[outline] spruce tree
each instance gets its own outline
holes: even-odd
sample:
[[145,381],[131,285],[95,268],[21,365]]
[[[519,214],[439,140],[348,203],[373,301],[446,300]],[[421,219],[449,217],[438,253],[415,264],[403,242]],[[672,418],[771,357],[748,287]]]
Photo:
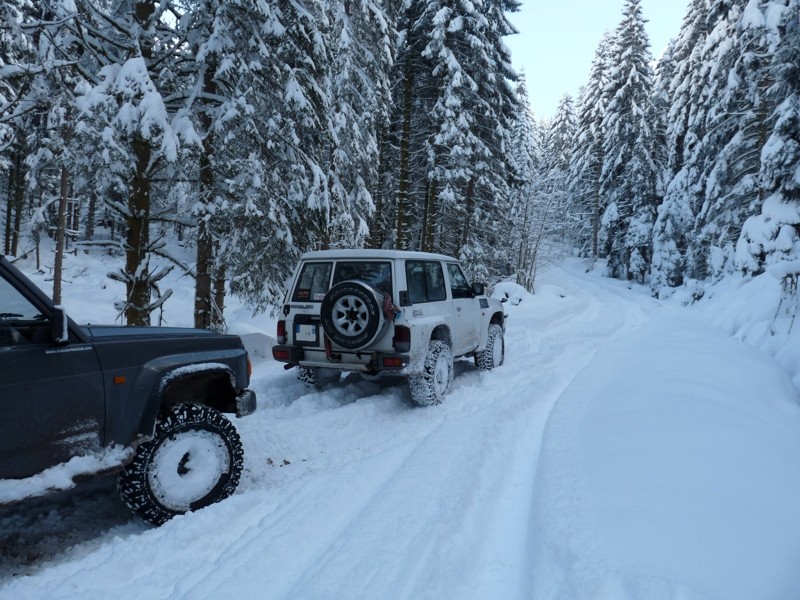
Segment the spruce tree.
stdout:
[[608,262],[608,274],[617,278],[631,278],[643,283],[650,271],[652,228],[655,220],[657,169],[653,155],[656,133],[653,128],[654,111],[652,101],[653,74],[648,39],[645,31],[640,0],[626,0],[622,20],[615,33],[614,43],[610,58],[611,69],[606,90],[609,101],[602,124],[604,136],[603,150],[604,158],[601,174],[601,189],[607,203],[602,222],[601,236]]
[[785,292],[795,297],[800,269],[800,181],[797,174],[800,163],[800,1],[789,0],[781,21],[782,31],[780,38],[773,38],[779,44],[773,57],[771,73],[774,77],[774,83],[768,91],[771,100],[777,104],[772,117],[772,133],[762,149],[760,179],[766,197],[758,214],[747,219],[737,246],[737,267],[746,274],[757,275],[769,266],[784,263],[775,273],[783,280]]
[[598,245],[599,223],[604,206],[600,190],[600,174],[603,161],[603,136],[602,124],[607,102],[605,91],[608,75],[608,64],[611,41],[611,34],[606,32],[597,47],[587,83],[582,87],[578,102],[576,127],[573,142],[573,150],[569,166],[570,191],[573,201],[573,217],[576,222],[577,233],[576,241],[581,255],[596,258],[598,254]]

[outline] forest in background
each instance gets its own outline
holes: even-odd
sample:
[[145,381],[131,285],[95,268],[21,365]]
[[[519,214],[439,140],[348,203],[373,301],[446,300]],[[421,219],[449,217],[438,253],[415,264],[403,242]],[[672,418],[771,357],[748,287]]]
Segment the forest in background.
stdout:
[[[281,300],[285,280],[299,254],[309,249],[364,246],[432,251],[459,256],[475,279],[489,281],[511,276],[531,291],[541,261],[556,253],[606,259],[610,276],[648,284],[659,297],[685,285],[699,298],[705,285],[736,274],[757,275],[770,268],[793,297],[800,271],[800,0],[691,0],[680,32],[656,63],[651,55],[639,0],[625,0],[619,26],[600,40],[589,77],[577,100],[565,95],[553,120],[538,121],[529,108],[525,80],[514,72],[504,37],[515,33],[506,16],[518,9],[518,0],[8,0],[0,8],[0,235],[6,256],[36,253],[38,261],[53,265],[56,297],[63,248],[102,248],[119,257],[119,269],[109,275],[126,287],[125,302],[118,307],[128,324],[144,324],[169,294],[157,285],[173,267],[194,277],[196,326],[221,328],[226,293],[238,294],[255,309],[266,310]],[[43,236],[54,238],[55,255],[37,256]],[[172,252],[176,239],[192,250],[191,261]]]

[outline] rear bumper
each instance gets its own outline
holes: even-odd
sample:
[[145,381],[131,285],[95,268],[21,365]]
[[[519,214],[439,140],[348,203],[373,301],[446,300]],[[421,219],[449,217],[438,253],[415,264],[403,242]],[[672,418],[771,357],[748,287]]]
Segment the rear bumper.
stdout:
[[256,395],[252,390],[245,389],[236,397],[236,417],[243,417],[251,414],[255,412],[257,404]]
[[314,367],[349,371],[360,371],[370,373],[389,371],[401,371],[409,365],[410,359],[409,354],[379,352],[375,351],[359,352],[336,351],[332,353],[333,358],[328,359],[324,351],[317,349],[306,349],[302,347],[287,345],[277,345],[272,348],[273,357],[276,361],[286,363],[290,366]]

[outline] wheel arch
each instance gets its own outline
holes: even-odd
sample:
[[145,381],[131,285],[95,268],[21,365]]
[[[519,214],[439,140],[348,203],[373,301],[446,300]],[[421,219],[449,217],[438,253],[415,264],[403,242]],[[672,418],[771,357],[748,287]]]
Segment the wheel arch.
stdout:
[[223,413],[236,413],[237,380],[233,370],[225,364],[206,363],[195,365],[187,365],[173,369],[163,376],[149,403],[142,420],[140,434],[152,435],[159,413],[178,404],[191,402],[206,405]]
[[506,316],[503,311],[497,311],[492,314],[489,325],[494,324],[499,325],[505,329],[505,322]]
[[446,324],[440,324],[435,327],[431,332],[430,339],[429,337],[428,343],[435,340],[445,342],[452,350],[453,346],[452,337],[450,329]]

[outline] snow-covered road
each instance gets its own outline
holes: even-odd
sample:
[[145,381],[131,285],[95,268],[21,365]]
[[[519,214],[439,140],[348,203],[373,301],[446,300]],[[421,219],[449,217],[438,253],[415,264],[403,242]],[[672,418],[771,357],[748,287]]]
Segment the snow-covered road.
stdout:
[[[543,274],[536,295],[509,302],[505,366],[490,372],[477,372],[469,361],[458,362],[452,395],[440,406],[414,410],[403,381],[366,382],[353,375],[319,392],[310,392],[269,358],[257,362],[252,385],[260,398],[257,414],[236,422],[245,444],[246,468],[239,491],[229,500],[154,529],[132,520],[112,490],[102,487],[0,511],[0,598],[204,598],[335,599],[700,598],[790,598],[800,587],[794,567],[800,557],[800,527],[792,506],[800,506],[800,411],[795,390],[774,361],[712,329],[688,310],[659,304],[640,289],[584,273],[577,260]],[[761,573],[742,575],[749,560]],[[253,335],[248,343],[266,345],[265,339]]]

